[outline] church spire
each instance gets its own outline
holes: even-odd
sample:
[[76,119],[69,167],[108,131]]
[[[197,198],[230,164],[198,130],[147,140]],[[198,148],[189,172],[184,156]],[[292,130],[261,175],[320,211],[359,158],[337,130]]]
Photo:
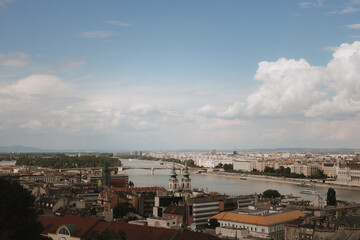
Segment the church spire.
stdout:
[[173,165],[172,170],[170,174],[169,185],[169,190],[172,191],[177,191],[179,187],[178,182],[177,175],[174,162],[173,160]]
[[177,173],[176,173],[174,161],[173,160],[173,165],[172,170],[170,174],[170,178],[174,180],[177,178]]
[[187,161],[185,161],[185,167],[183,171],[183,178],[185,179],[189,179],[189,175],[190,175],[188,170]]
[[185,166],[183,171],[182,184],[182,188],[183,192],[191,192],[191,179],[189,178],[189,174],[190,175],[188,170],[187,161],[185,161]]

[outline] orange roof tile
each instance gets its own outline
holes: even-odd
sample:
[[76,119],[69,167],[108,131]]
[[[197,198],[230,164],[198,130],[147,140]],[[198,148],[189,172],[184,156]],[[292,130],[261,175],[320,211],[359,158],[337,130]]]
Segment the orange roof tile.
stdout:
[[213,218],[219,220],[229,221],[236,222],[246,223],[259,225],[268,226],[284,223],[298,219],[300,217],[304,217],[305,215],[306,214],[299,210],[295,210],[295,211],[286,212],[267,216],[258,216],[245,214],[241,214],[229,212],[222,212],[210,218]]

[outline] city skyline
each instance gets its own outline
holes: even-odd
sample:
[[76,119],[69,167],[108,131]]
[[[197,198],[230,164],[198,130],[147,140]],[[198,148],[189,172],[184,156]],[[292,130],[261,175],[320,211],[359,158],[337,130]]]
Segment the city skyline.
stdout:
[[318,0],[314,1],[189,1],[182,2],[150,1],[125,2],[113,1],[62,2],[9,0],[0,0],[0,146],[24,145],[46,149],[138,149],[142,150],[163,149],[231,149],[284,148],[358,148],[360,141],[360,80],[360,2],[355,0],[341,1]]

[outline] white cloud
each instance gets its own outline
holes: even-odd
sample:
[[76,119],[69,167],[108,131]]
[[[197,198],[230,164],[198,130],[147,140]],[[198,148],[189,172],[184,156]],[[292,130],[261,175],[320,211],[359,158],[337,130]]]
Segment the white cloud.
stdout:
[[352,29],[360,29],[360,23],[358,24],[353,24],[347,25],[347,28]]
[[320,67],[311,67],[306,60],[302,59],[298,60],[282,58],[275,62],[266,62],[266,61],[259,63],[259,67],[255,75],[255,79],[262,82],[262,84],[256,92],[248,96],[246,101],[245,114],[249,115],[270,116],[295,115],[303,115],[306,107],[322,98],[323,94],[316,90],[316,86],[322,83],[322,77],[326,75]]
[[140,115],[144,116],[145,115],[154,114],[158,112],[158,110],[153,106],[149,104],[138,104],[140,105],[136,105],[132,107],[131,107],[129,111],[134,114],[136,115]]
[[30,122],[24,123],[19,125],[20,128],[35,129],[40,128],[42,127],[42,123],[40,121],[36,120],[31,120]]
[[333,11],[331,12],[326,13],[328,14],[345,14],[352,13],[360,11],[360,8],[356,8],[351,6],[347,7],[346,7],[340,10]]
[[24,53],[16,52],[14,53],[10,53],[4,54],[0,53],[0,65],[2,66],[21,67],[27,66],[29,63],[27,59],[28,57],[28,55]]
[[323,6],[323,2],[326,0],[314,0],[316,1],[306,2],[301,2],[300,1],[299,6],[303,8],[316,7],[321,7]]
[[111,20],[107,21],[104,22],[106,23],[118,26],[126,27],[131,26],[130,24],[123,22]]
[[86,65],[87,63],[84,61],[75,61],[73,62],[69,62],[62,65],[65,67],[81,67]]
[[288,118],[289,117],[304,117],[343,118],[360,114],[360,83],[359,79],[360,73],[360,42],[356,41],[351,44],[343,44],[337,47],[331,49],[334,50],[333,57],[326,66],[312,66],[304,59],[297,60],[281,58],[274,62],[264,61],[260,63],[254,78],[261,83],[257,90],[248,96],[245,101],[237,101],[225,107],[220,107],[212,105],[205,105],[197,110],[201,116],[222,118],[261,117]]
[[41,74],[33,75],[28,77],[21,79],[16,83],[8,86],[2,89],[0,89],[0,93],[19,96],[17,95],[21,94],[33,95],[40,94],[53,95],[60,96],[71,89],[71,84],[65,83],[55,76],[51,75]]
[[360,10],[359,8],[349,7],[343,9],[338,13],[341,14],[351,13],[358,12]]
[[106,38],[116,35],[116,33],[115,32],[107,31],[90,31],[86,32],[81,32],[79,35],[79,36],[87,38]]

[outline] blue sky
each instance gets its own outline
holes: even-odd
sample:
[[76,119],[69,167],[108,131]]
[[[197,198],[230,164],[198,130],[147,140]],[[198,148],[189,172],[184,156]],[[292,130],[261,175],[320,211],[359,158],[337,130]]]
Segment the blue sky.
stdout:
[[54,1],[0,0],[0,136],[0,145],[20,144],[44,148],[67,149],[93,148],[100,149],[182,149],[186,148],[221,149],[271,147],[358,147],[360,143],[360,130],[357,123],[360,117],[360,81],[357,77],[360,52],[360,0],[272,1]]

